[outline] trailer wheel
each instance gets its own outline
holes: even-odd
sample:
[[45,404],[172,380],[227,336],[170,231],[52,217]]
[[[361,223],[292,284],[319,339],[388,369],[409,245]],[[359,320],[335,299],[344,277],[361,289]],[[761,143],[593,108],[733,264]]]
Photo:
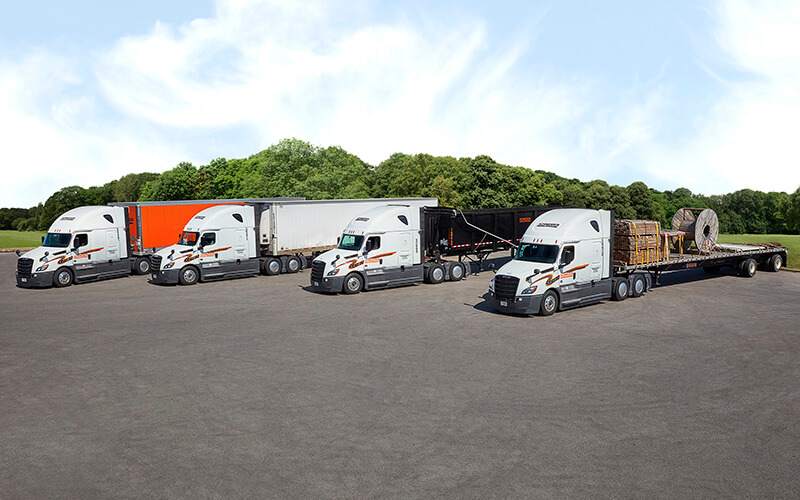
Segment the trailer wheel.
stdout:
[[268,275],[276,275],[280,273],[282,266],[280,259],[274,257],[265,261],[263,267],[264,273]]
[[633,297],[639,297],[643,295],[646,289],[646,282],[644,276],[640,275],[634,275],[633,280],[631,284],[631,293]]
[[299,258],[295,256],[291,256],[287,261],[286,266],[288,273],[297,273],[302,268],[301,263]]
[[541,316],[549,316],[553,314],[558,308],[559,302],[558,294],[553,290],[548,290],[544,295],[541,303],[539,312]]
[[449,272],[449,276],[451,281],[460,281],[464,277],[466,273],[466,269],[463,263],[459,262],[453,262],[450,267]]
[[627,278],[618,278],[614,283],[612,300],[620,301],[624,300],[628,297],[629,285]]
[[432,264],[428,269],[427,277],[428,279],[428,283],[434,284],[438,284],[444,281],[445,277],[445,272],[444,267],[440,264]]
[[779,272],[783,264],[783,257],[779,254],[774,254],[769,260],[767,264],[767,270],[771,272]]
[[53,280],[53,285],[57,287],[66,287],[72,285],[74,281],[74,276],[73,271],[67,268],[60,268],[54,273]]
[[343,288],[343,292],[346,294],[356,294],[360,292],[363,288],[364,283],[363,279],[359,273],[354,272],[347,275],[344,281]]
[[140,257],[135,260],[134,266],[134,270],[135,274],[142,275],[148,274],[150,270],[150,262],[149,258],[145,257]]
[[192,285],[197,283],[199,279],[199,273],[198,269],[194,266],[190,265],[185,267],[181,269],[179,276],[179,283],[182,285]]
[[745,277],[753,277],[756,273],[757,266],[757,262],[752,258],[747,258],[741,263],[739,271],[740,276]]

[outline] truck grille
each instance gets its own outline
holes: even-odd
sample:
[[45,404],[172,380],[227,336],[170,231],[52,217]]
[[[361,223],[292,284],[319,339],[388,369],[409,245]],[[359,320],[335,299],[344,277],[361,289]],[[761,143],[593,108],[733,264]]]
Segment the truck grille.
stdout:
[[34,263],[33,259],[27,258],[18,258],[17,272],[21,275],[30,275],[32,271],[33,263]]
[[153,271],[157,271],[161,269],[162,256],[158,255],[152,255],[150,259],[151,261],[151,270]]
[[517,289],[518,288],[519,278],[510,276],[498,275],[495,278],[495,284],[494,286],[496,299],[505,300],[511,300],[515,298]]
[[320,281],[323,277],[325,267],[325,263],[320,261],[316,260],[312,262],[311,281]]

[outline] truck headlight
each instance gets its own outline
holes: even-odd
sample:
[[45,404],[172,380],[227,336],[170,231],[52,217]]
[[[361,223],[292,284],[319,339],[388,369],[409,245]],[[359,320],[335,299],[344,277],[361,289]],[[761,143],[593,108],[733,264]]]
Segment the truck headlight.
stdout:
[[492,278],[489,284],[489,290],[490,292],[494,292],[494,288],[495,280],[496,279]]
[[531,286],[529,287],[524,289],[521,293],[523,295],[527,295],[532,294],[536,291],[537,287],[538,286]]
[[170,262],[166,264],[161,268],[164,269],[168,269],[172,268],[175,264],[175,262]]
[[40,272],[46,270],[49,266],[49,264],[44,264],[46,265],[39,266],[36,270],[36,272]]
[[338,274],[339,270],[339,268],[335,268],[327,273],[327,276],[334,276]]

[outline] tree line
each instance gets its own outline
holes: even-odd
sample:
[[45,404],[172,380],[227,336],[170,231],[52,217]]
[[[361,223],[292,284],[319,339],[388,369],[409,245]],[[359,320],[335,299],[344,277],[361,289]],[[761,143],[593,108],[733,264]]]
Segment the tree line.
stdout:
[[583,182],[577,179],[567,179],[550,172],[500,164],[488,156],[469,158],[437,157],[425,154],[410,155],[398,153],[374,167],[339,147],[318,147],[297,139],[286,139],[244,160],[219,158],[199,167],[184,162],[161,174],[149,173],[129,174],[101,186],[88,187],[72,186],[62,188],[34,208],[0,208],[0,229],[46,230],[60,214],[79,206],[136,201],[247,198],[290,196],[313,199],[408,197],[436,197],[441,205],[466,209],[532,205],[561,205],[614,210],[618,217],[657,220],[670,227],[672,215],[681,207],[712,208],[719,215],[721,233],[778,233],[797,234],[800,230],[800,187],[791,194],[783,192],[763,192],[746,189],[723,195],[705,196],[681,187],[672,191],[658,191],[639,181],[626,186],[611,185],[601,180]]

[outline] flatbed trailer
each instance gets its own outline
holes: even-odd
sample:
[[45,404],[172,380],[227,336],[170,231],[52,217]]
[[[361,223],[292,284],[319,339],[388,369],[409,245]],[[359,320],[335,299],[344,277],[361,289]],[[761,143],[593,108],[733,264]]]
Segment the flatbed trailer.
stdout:
[[[780,270],[788,255],[787,249],[777,244],[767,243],[755,245],[721,244],[703,245],[702,250],[671,252],[668,245],[671,234],[652,229],[634,235],[634,247],[630,243],[630,231],[618,231],[613,211],[578,209],[550,210],[534,220],[523,236],[514,259],[501,267],[490,284],[488,301],[494,309],[504,313],[550,315],[557,311],[591,304],[610,299],[621,301],[629,297],[640,297],[658,282],[659,276],[665,272],[697,268],[713,274],[725,266],[733,267],[742,277],[753,277],[758,268],[774,272]],[[626,221],[619,223],[623,227],[650,222],[657,228],[657,223],[650,221]],[[619,251],[615,256],[616,236],[620,237]],[[686,249],[678,237],[676,248]],[[614,259],[626,257],[625,261]]]
[[725,266],[731,267],[746,275],[750,273],[750,269],[742,269],[743,264],[749,259],[753,259],[757,265],[763,267],[767,266],[774,255],[781,255],[784,263],[788,255],[787,249],[771,242],[762,244],[723,244],[717,245],[715,250],[705,254],[695,253],[681,253],[671,252],[669,258],[655,262],[632,265],[622,265],[618,264],[614,266],[614,274],[620,276],[628,275],[638,271],[647,271],[653,275],[653,279],[656,284],[661,273],[666,272],[700,267],[706,271],[713,273]]

